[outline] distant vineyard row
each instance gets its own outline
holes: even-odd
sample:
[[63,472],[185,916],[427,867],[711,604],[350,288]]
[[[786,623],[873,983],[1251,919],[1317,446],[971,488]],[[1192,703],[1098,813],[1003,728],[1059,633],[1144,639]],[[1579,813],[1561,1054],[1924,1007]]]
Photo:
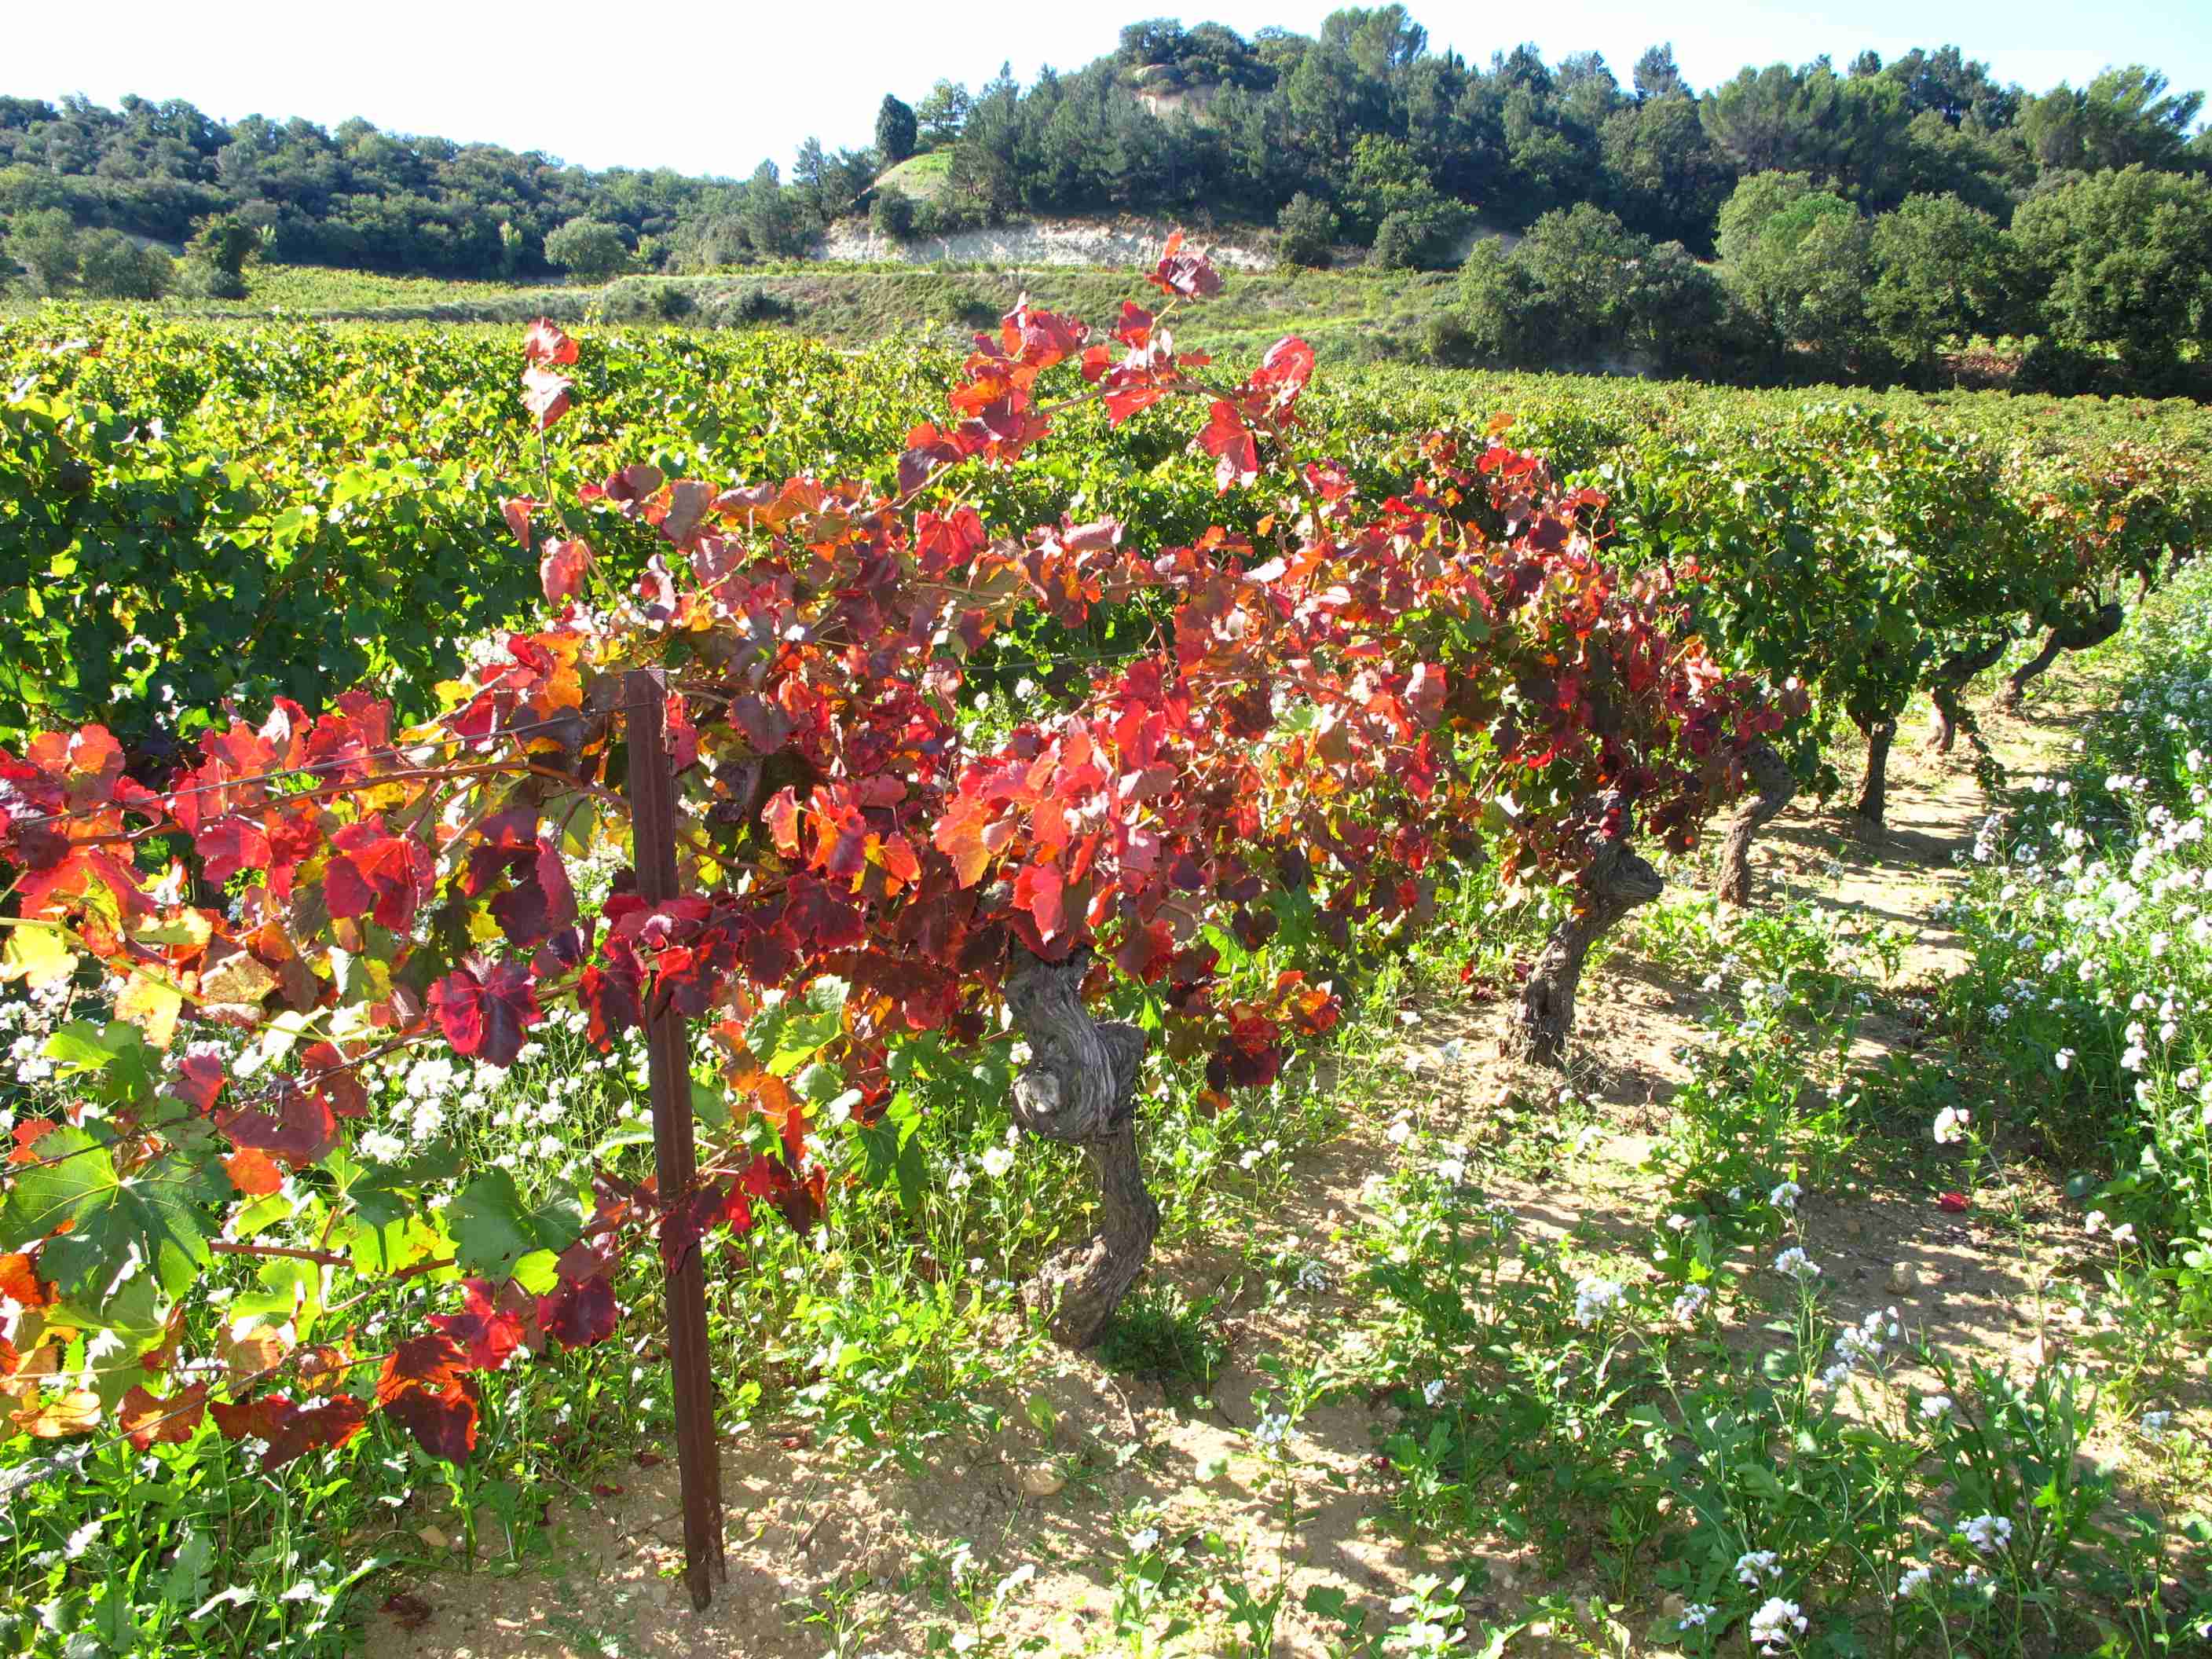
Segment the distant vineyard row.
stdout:
[[[318,700],[367,678],[386,686],[406,713],[426,713],[468,638],[526,616],[536,592],[502,507],[520,496],[562,501],[618,462],[755,477],[801,471],[883,478],[907,428],[931,415],[954,354],[910,343],[849,356],[794,339],[594,331],[582,341],[574,416],[543,437],[513,400],[490,392],[514,360],[506,341],[424,334],[349,335],[292,324],[231,329],[89,313],[0,324],[0,526],[1,732],[92,718],[140,737],[231,698]],[[1405,434],[1432,429],[1479,432],[1500,411],[1565,474],[1607,463],[1655,478],[1686,447],[1709,473],[1766,477],[1777,435],[1798,422],[1805,394],[1527,375],[1473,376],[1371,367],[1335,376],[1311,398],[1321,440],[1292,434],[1294,449],[1337,456],[1371,489],[1403,481]],[[2212,414],[2191,404],[1893,393],[1852,399],[1885,422],[1972,440],[2014,501],[2091,502],[2117,445],[2160,485],[2158,524],[2202,522]],[[1155,413],[1113,427],[1094,411],[1073,411],[1049,453],[1024,459],[975,484],[977,506],[993,520],[1035,522],[1063,511],[1115,516],[1144,547],[1172,545],[1241,506],[1215,501],[1210,459],[1188,453],[1188,434]],[[1127,635],[1125,618],[1090,623],[1079,649],[1092,655]],[[2168,544],[2168,532],[2138,514],[2126,537]],[[617,568],[647,549],[609,548]],[[1751,523],[1745,556],[1757,556],[1762,530]],[[1046,654],[1071,648],[1048,626]]]

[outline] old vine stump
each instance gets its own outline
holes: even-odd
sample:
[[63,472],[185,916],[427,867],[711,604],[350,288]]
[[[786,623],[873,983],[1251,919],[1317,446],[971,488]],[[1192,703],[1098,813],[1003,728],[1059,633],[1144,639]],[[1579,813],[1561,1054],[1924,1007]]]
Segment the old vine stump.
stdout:
[[2054,627],[2039,653],[2014,671],[1999,701],[2005,709],[2015,711],[2021,707],[2027,685],[2046,671],[2062,652],[2089,649],[2106,641],[2119,632],[2126,619],[2124,607],[2117,601],[2102,605],[2092,614]]
[[1605,815],[1619,827],[1602,832],[1597,852],[1584,875],[1578,905],[1552,933],[1532,969],[1514,1012],[1505,1045],[1510,1054],[1523,1061],[1564,1070],[1579,983],[1591,947],[1634,908],[1657,899],[1664,890],[1664,879],[1650,862],[1632,850],[1627,811],[1620,809]]
[[1048,962],[1018,946],[1018,959],[1006,987],[1014,1026],[1031,1048],[1031,1060],[1014,1083],[1012,1114],[1020,1128],[1042,1138],[1082,1147],[1100,1190],[1099,1230],[1088,1242],[1055,1255],[1041,1269],[1032,1290],[1042,1304],[1054,1308],[1052,1333],[1063,1345],[1080,1348],[1096,1342],[1147,1260],[1159,1226],[1159,1210],[1144,1185],[1134,1133],[1135,1087],[1147,1039],[1134,1024],[1094,1020],[1083,1001],[1081,988],[1093,956],[1080,949],[1060,962]]
[[1785,809],[1796,793],[1796,781],[1787,763],[1771,744],[1761,738],[1747,747],[1742,758],[1749,787],[1729,822],[1723,842],[1717,883],[1717,896],[1723,904],[1742,907],[1750,904],[1752,888],[1749,854],[1755,836]]
[[1854,811],[1870,830],[1880,830],[1885,823],[1887,805],[1887,764],[1897,732],[1897,723],[1893,717],[1863,729],[1868,743],[1868,756],[1860,793]]

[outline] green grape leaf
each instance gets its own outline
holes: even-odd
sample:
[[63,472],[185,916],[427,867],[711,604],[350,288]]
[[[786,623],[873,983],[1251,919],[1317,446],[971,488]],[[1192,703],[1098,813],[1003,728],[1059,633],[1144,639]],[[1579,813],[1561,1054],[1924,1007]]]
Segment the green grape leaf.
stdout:
[[768,1071],[779,1076],[791,1077],[841,1032],[848,986],[842,981],[825,975],[813,981],[801,999],[782,1002],[757,1014],[746,1029],[746,1045]]
[[[173,1159],[157,1163],[128,1177],[118,1176],[108,1148],[82,1129],[65,1126],[47,1133],[37,1141],[38,1160],[24,1169],[0,1214],[0,1239],[13,1249],[46,1237],[40,1271],[68,1293],[112,1284],[135,1259],[149,1266],[163,1289],[173,1297],[182,1295],[211,1259],[194,1206],[184,1196],[193,1173]],[[48,1237],[66,1223],[68,1233]]]
[[477,1176],[448,1206],[447,1215],[456,1238],[456,1260],[463,1272],[501,1282],[513,1276],[521,1258],[537,1250],[562,1251],[581,1234],[581,1212],[572,1200],[558,1200],[536,1211],[526,1208],[509,1172],[495,1167]]

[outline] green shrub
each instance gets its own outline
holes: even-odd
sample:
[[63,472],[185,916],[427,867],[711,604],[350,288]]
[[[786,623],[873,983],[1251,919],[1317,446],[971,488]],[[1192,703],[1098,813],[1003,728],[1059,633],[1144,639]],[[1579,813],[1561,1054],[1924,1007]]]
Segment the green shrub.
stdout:
[[878,236],[902,242],[914,234],[916,218],[915,201],[895,185],[885,185],[877,191],[870,210],[870,226]]
[[1326,269],[1332,262],[1332,248],[1339,230],[1338,215],[1328,203],[1299,191],[1284,208],[1278,220],[1279,258],[1287,264]]
[[1475,365],[1480,356],[1475,337],[1462,316],[1448,310],[1431,316],[1424,325],[1423,340],[1425,353],[1430,361],[1442,367],[1462,368]]
[[79,265],[78,280],[85,294],[98,298],[149,301],[160,298],[172,284],[174,261],[160,247],[141,246],[119,231],[102,229],[82,233],[78,239]]
[[177,263],[173,292],[179,298],[198,301],[240,301],[247,297],[249,287],[241,275],[222,269],[195,255]]
[[1510,253],[1495,239],[1479,243],[1462,266],[1458,283],[1464,349],[1474,360],[1521,367],[1676,368],[1707,363],[1717,356],[1724,301],[1717,280],[1677,242],[1654,244],[1604,210],[1585,204],[1541,216]]
[[259,249],[260,238],[254,228],[237,215],[221,215],[201,222],[186,251],[191,258],[235,278],[240,275],[247,260]]
[[1525,264],[1515,263],[1500,240],[1486,239],[1473,247],[1460,272],[1460,319],[1468,348],[1476,360],[1515,366],[1540,359],[1546,349],[1540,337],[1542,298]]
[[884,164],[889,166],[903,161],[913,154],[918,139],[919,122],[914,109],[893,94],[886,94],[880,106],[875,128],[875,144]]
[[2022,358],[2014,376],[2015,390],[2069,396],[2095,390],[2109,365],[2093,355],[2048,337],[2038,338]]
[[942,237],[982,227],[989,220],[987,211],[971,199],[949,190],[932,198],[919,200],[915,205],[913,229],[916,237]]
[[766,289],[755,287],[738,290],[722,296],[713,304],[713,321],[723,326],[757,325],[787,320],[796,315],[796,307],[789,300]]
[[69,213],[61,208],[47,208],[18,216],[11,224],[3,246],[7,258],[23,270],[32,294],[51,296],[66,291],[77,277],[81,257],[78,237]]
[[1870,228],[1854,204],[1832,191],[1816,190],[1807,173],[1762,173],[1743,179],[1721,211],[1717,240],[1723,278],[1731,301],[1763,340],[1766,351],[1778,362],[1790,347],[1805,347],[1823,372],[1849,371],[1880,374],[1890,365],[1889,352],[1868,315],[1868,295],[1874,282]]
[[602,281],[627,269],[630,262],[629,250],[619,228],[603,221],[578,218],[570,220],[546,236],[544,253],[548,261],[586,281]]
[[2015,245],[2006,238],[1994,217],[1950,195],[1916,195],[1873,222],[1869,251],[1875,281],[1868,296],[1868,315],[1891,351],[1909,362],[1932,358],[1948,338],[2014,332],[2020,284]]
[[2154,173],[2139,165],[2091,176],[2077,176],[2031,196],[2015,214],[2010,236],[2047,293],[2040,308],[2043,328],[2063,344],[2082,349],[2110,349],[2137,373],[2162,373],[2177,363],[2185,343],[2212,334],[2212,180]]
[[697,308],[696,298],[688,289],[663,279],[631,276],[611,284],[595,300],[593,310],[605,320],[628,322],[677,321],[694,313]]
[[1411,210],[1401,210],[1386,216],[1378,227],[1370,251],[1370,262],[1380,269],[1395,270],[1427,268],[1435,256],[1435,239],[1431,228],[1419,216]]
[[1003,307],[988,298],[968,293],[956,293],[947,299],[945,312],[949,320],[965,328],[981,331],[994,328],[1002,314]]

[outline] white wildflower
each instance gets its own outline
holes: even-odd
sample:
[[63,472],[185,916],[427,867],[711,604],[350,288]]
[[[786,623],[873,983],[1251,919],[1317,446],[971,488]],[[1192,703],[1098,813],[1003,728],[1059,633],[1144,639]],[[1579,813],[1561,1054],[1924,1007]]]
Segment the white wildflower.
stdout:
[[1969,1544],[1980,1553],[1990,1554],[2003,1547],[2008,1543],[2013,1532],[2013,1524],[2008,1518],[1991,1514],[1984,1514],[1967,1520],[1960,1529]]
[[1775,1551],[1759,1551],[1741,1554],[1735,1565],[1735,1572],[1739,1581],[1747,1586],[1755,1588],[1765,1579],[1779,1579],[1782,1571]]
[[1791,1247],[1780,1253],[1773,1262],[1774,1270],[1795,1278],[1802,1283],[1818,1276],[1821,1271],[1817,1263],[1814,1262],[1802,1248]]
[[1587,1329],[1597,1324],[1605,1314],[1622,1303],[1625,1294],[1623,1285],[1601,1277],[1587,1276],[1578,1280],[1576,1288],[1575,1321],[1580,1326]]
[[1748,1630],[1749,1638],[1767,1652],[1789,1645],[1808,1629],[1808,1621],[1796,1602],[1773,1596],[1753,1613]]

